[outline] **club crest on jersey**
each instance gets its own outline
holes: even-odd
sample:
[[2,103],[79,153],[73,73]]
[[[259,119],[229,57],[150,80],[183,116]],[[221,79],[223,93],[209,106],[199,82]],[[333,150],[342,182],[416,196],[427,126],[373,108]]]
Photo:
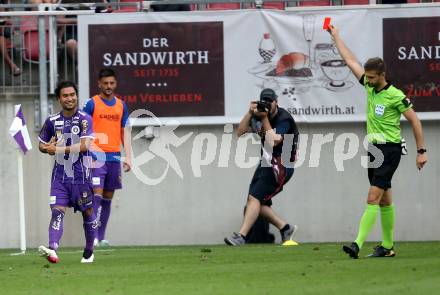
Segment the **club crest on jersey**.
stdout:
[[72,126],[71,131],[72,134],[77,135],[79,134],[80,130],[79,126]]
[[386,106],[377,104],[375,107],[375,114],[378,116],[383,116],[383,115],[385,111],[385,107]]

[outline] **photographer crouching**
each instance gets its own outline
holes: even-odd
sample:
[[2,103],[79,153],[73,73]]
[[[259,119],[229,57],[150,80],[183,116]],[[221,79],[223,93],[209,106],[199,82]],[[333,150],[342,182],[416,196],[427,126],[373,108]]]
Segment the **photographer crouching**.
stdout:
[[291,178],[294,172],[293,163],[296,157],[296,152],[299,134],[294,120],[290,114],[284,109],[278,106],[277,96],[274,90],[267,88],[262,90],[259,101],[250,103],[249,109],[239,124],[237,134],[239,136],[249,132],[258,133],[261,138],[261,160],[254,174],[249,188],[249,192],[246,205],[246,209],[241,227],[238,233],[233,233],[231,237],[226,237],[224,240],[226,244],[233,246],[239,246],[245,244],[246,237],[258,217],[262,217],[279,229],[280,231],[282,243],[291,240],[297,229],[296,225],[291,226],[285,221],[277,215],[271,207],[273,197],[282,191],[283,187]]

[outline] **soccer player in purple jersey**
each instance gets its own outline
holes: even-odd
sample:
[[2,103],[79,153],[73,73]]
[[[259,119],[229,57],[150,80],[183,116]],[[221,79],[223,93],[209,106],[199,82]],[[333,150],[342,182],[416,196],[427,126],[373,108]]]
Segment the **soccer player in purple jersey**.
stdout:
[[93,137],[92,120],[90,116],[83,112],[78,110],[77,86],[71,81],[64,81],[57,84],[56,95],[62,107],[62,111],[47,118],[39,135],[39,148],[41,152],[55,157],[55,161],[51,179],[50,198],[49,202],[52,215],[49,226],[49,247],[40,246],[38,251],[52,263],[57,263],[59,259],[56,252],[63,233],[63,221],[65,213],[67,207],[73,207],[74,211],[81,211],[83,218],[83,224],[86,243],[81,263],[91,263],[94,259],[93,251],[94,247],[93,242],[96,234],[97,222],[93,207],[93,191],[91,183],[91,158],[88,150]]

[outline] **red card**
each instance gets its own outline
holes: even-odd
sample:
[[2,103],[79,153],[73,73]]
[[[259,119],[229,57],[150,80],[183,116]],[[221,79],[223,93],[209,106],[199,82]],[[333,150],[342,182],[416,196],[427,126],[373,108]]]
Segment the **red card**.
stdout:
[[323,29],[326,30],[330,29],[329,28],[329,26],[331,21],[331,17],[325,17],[323,25]]

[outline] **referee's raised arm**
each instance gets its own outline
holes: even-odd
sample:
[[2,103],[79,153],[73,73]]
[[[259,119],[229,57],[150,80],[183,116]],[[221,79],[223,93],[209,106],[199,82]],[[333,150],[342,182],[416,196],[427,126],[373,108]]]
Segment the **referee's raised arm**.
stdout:
[[345,44],[339,35],[339,30],[334,26],[329,24],[328,31],[332,37],[339,52],[342,57],[357,79],[357,80],[361,80],[360,79],[364,73],[364,69],[363,68],[360,64],[355,56]]

